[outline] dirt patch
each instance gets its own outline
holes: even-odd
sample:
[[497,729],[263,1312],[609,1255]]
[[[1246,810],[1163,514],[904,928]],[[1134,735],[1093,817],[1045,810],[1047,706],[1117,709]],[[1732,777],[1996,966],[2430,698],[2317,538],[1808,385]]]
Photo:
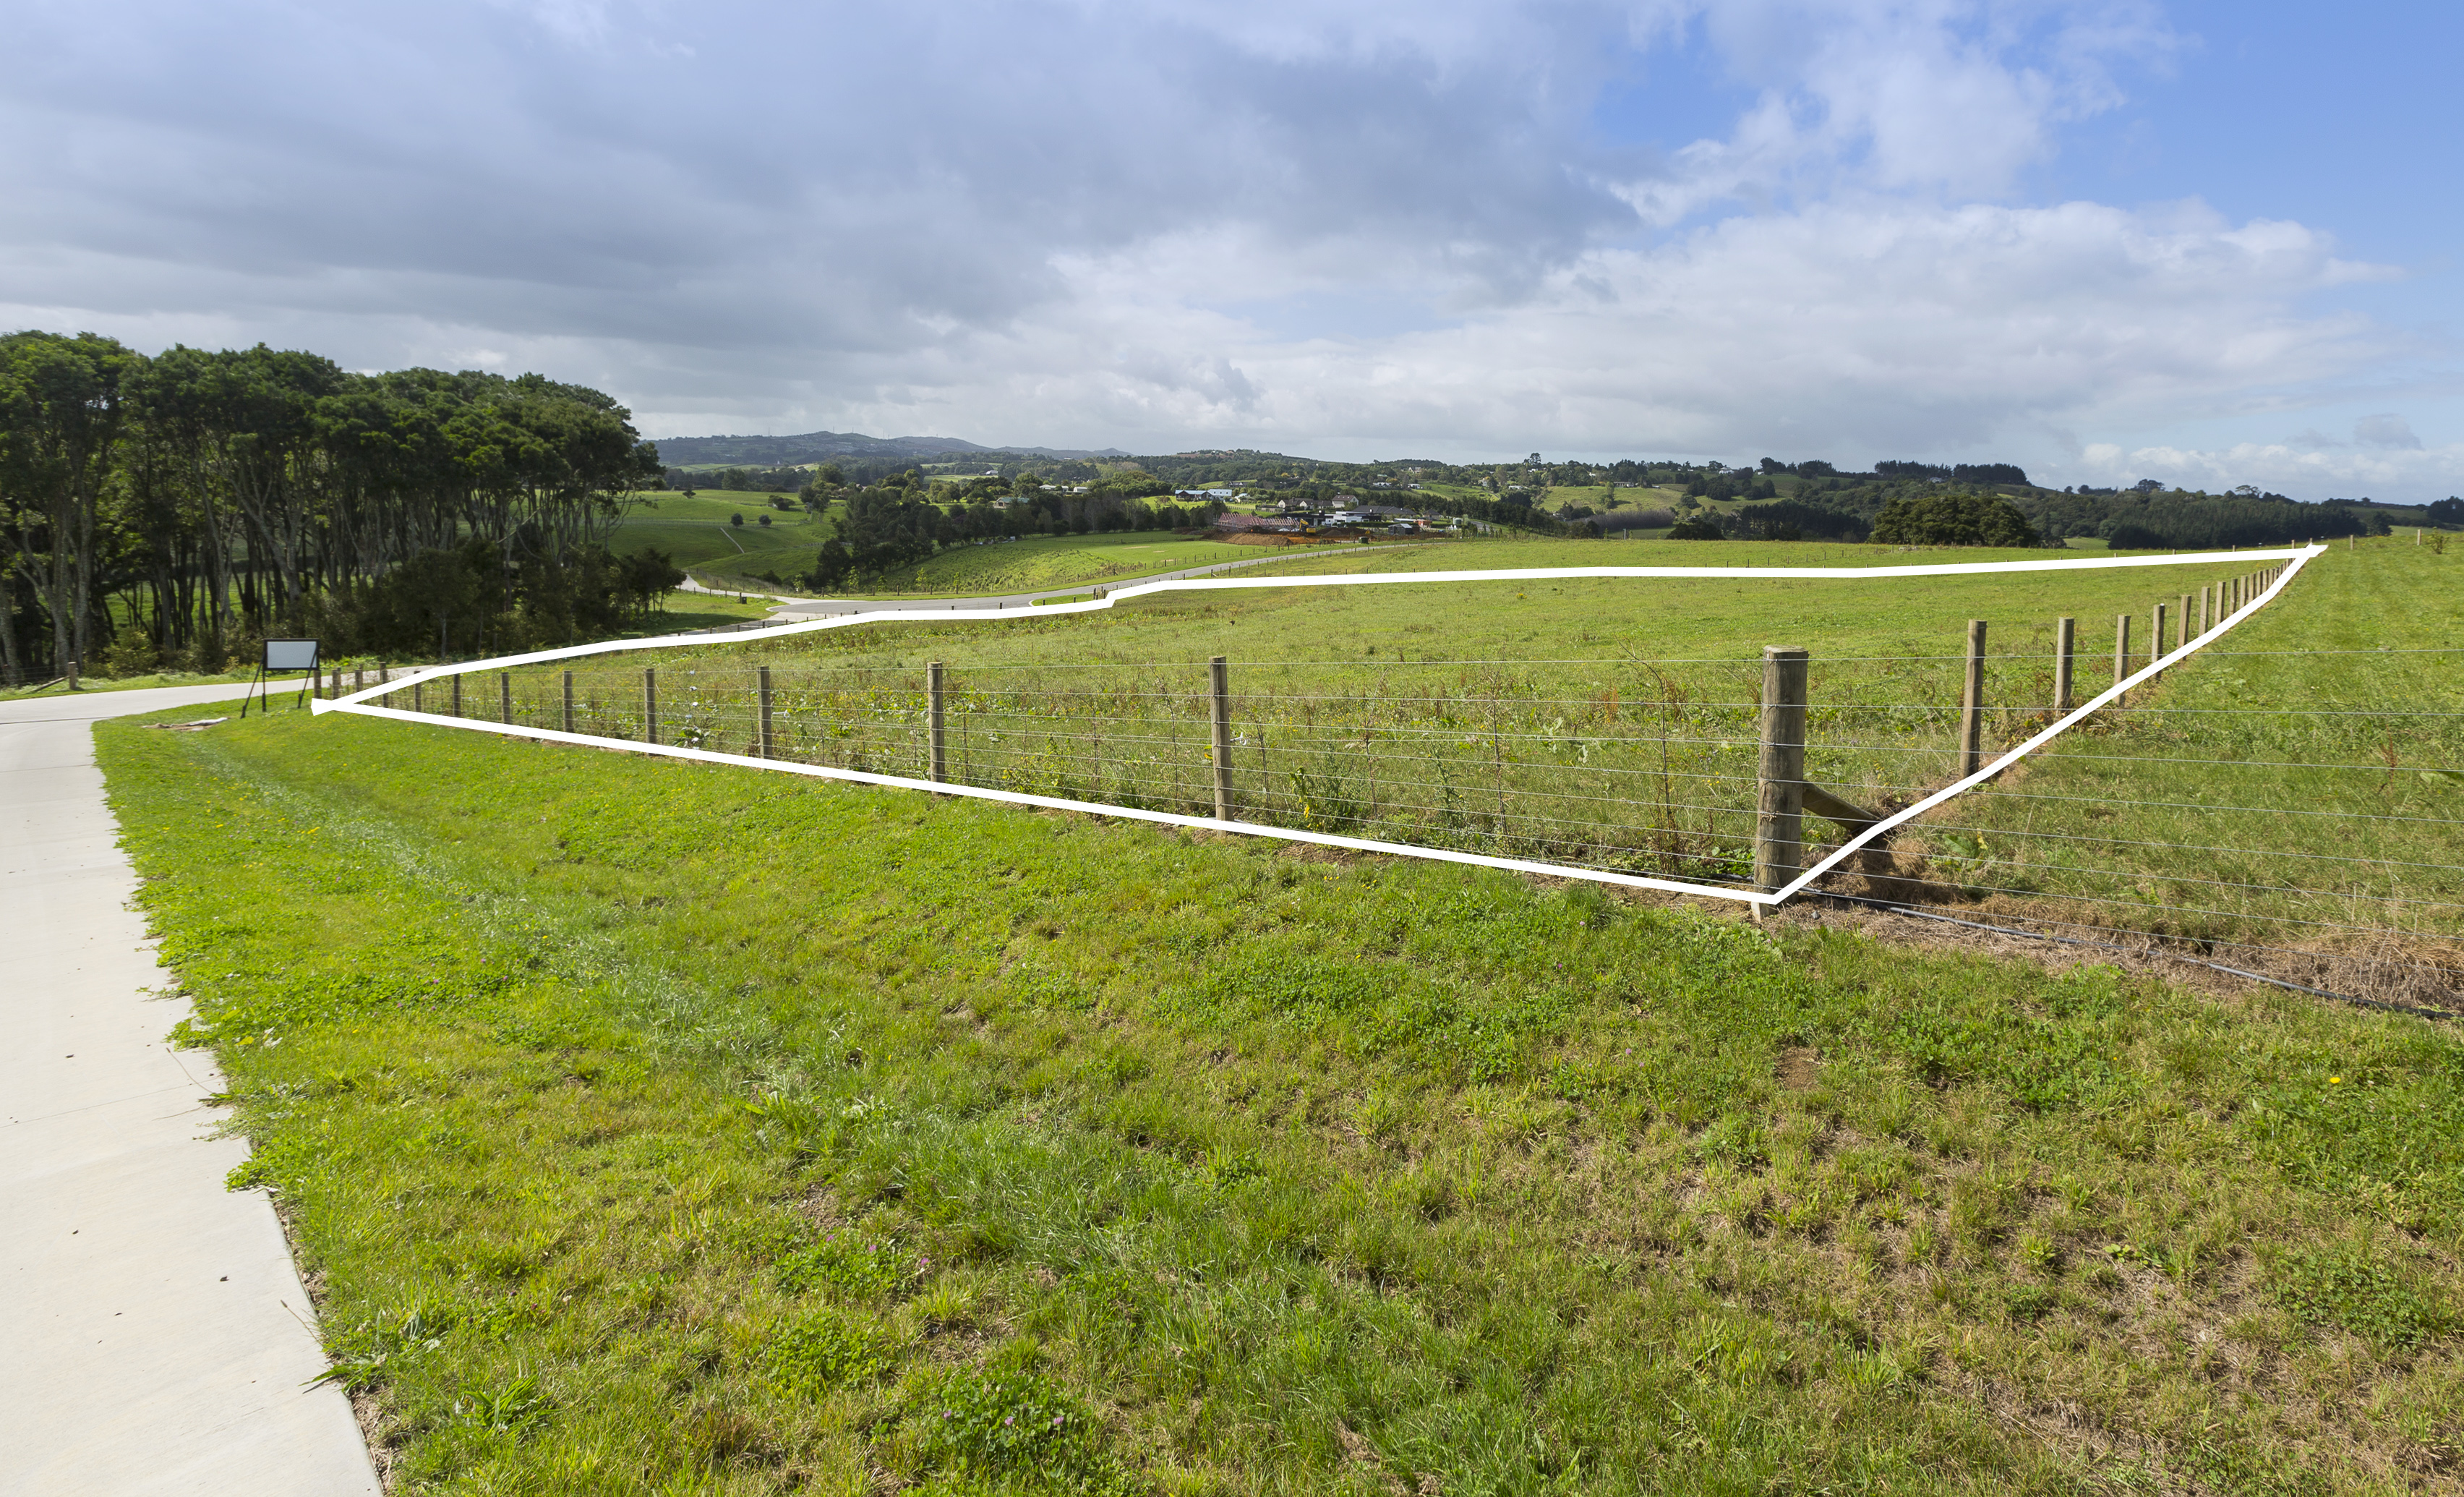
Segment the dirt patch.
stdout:
[[825,1186],[812,1191],[795,1203],[794,1211],[815,1226],[825,1231],[836,1230],[847,1224],[848,1219],[835,1193]]
[[1368,1440],[1339,1421],[1335,1426],[1336,1437],[1348,1463],[1366,1468],[1393,1497],[1408,1497],[1408,1490],[1402,1482],[1384,1468],[1381,1456]]
[[2041,918],[2030,910],[1992,903],[1938,911],[1919,907],[1905,912],[1818,897],[1766,916],[1780,925],[1848,929],[1895,945],[1979,952],[2063,970],[2088,961],[2163,977],[2175,984],[2211,993],[2248,993],[2256,986],[2251,978],[2221,970],[2211,962],[2345,998],[2447,1014],[2464,1013],[2464,955],[2438,941],[2409,939],[2393,933],[2339,947],[2252,947],[2209,940],[2180,940],[2125,929],[2079,927],[2074,917],[2041,933],[2028,929]]
[[1774,1065],[1774,1078],[1788,1090],[1801,1092],[1811,1090],[1818,1082],[1818,1067],[1815,1051],[1806,1046],[1790,1046],[1781,1050]]

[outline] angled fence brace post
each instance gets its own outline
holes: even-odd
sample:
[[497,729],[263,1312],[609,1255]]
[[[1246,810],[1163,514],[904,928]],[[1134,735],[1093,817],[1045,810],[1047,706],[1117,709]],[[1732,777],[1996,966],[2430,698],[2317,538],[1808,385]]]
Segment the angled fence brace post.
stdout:
[[945,732],[944,691],[944,671],[942,662],[932,661],[927,666],[930,779],[937,783],[948,780]]
[[1233,791],[1227,659],[1222,656],[1211,657],[1209,664],[1215,814],[1217,820],[1232,820]]
[[1982,704],[1987,620],[1971,620],[1969,624],[1960,730],[1961,776],[1972,774],[1982,765]]
[[562,672],[561,691],[561,731],[571,733],[575,731],[575,702],[574,672],[568,669]]
[[773,725],[773,692],[771,671],[767,664],[757,669],[759,707],[757,756],[763,759],[775,759]]
[[1801,648],[1765,647],[1754,879],[1765,892],[1776,891],[1794,879],[1803,865],[1802,827],[1805,784],[1804,766],[1809,653]]
[[2068,616],[2057,619],[2055,675],[2055,694],[2054,711],[2057,715],[2068,713],[2072,709],[2076,637],[2076,618]]
[[644,742],[651,744],[659,743],[658,730],[655,668],[645,668],[643,671]]

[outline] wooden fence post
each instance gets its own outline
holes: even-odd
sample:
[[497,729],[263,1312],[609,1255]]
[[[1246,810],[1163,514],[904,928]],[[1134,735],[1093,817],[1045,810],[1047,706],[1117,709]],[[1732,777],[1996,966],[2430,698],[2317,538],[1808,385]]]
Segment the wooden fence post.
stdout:
[[948,780],[945,732],[944,696],[944,670],[941,662],[932,661],[927,666],[930,772],[929,778],[937,783]]
[[412,705],[411,710],[415,713],[424,713],[424,683],[415,682],[411,688]]
[[1756,886],[1772,892],[1793,880],[1801,869],[1805,744],[1809,652],[1801,648],[1765,647],[1754,875]]
[[2152,632],[2150,644],[2151,665],[2162,658],[2166,651],[2166,628],[2168,605],[2159,602],[2152,607]]
[[2178,652],[2191,641],[2190,624],[2193,597],[2189,594],[2182,594],[2180,598],[2181,612],[2176,624],[2176,635],[2174,649]]
[[[2131,616],[2125,613],[2117,615],[2117,630],[2114,649],[2113,677],[2115,685],[2119,686],[2129,675]],[[2126,693],[2116,696],[2113,706],[2120,707],[2125,705]]]
[[1210,693],[1211,701],[1215,815],[1217,820],[1231,820],[1233,811],[1233,787],[1231,762],[1231,737],[1227,664],[1226,657],[1220,656],[1210,659]]
[[657,702],[654,668],[645,668],[643,671],[644,715],[644,742],[650,744],[658,743]]
[[773,726],[773,691],[771,670],[766,664],[757,669],[759,709],[757,757],[766,759],[776,758]]
[[1974,773],[1982,764],[1982,704],[1987,620],[1972,620],[1969,623],[1960,729],[1961,777]]
[[2073,686],[2076,636],[2076,618],[2068,616],[2057,619],[2054,711],[2058,715],[2069,713],[2073,703]]
[[507,724],[513,723],[513,710],[510,672],[499,672],[499,692],[500,722]]
[[450,678],[451,684],[451,715],[459,720],[463,715],[463,677],[457,673]]
[[561,731],[571,733],[575,731],[575,703],[574,671],[567,670],[562,672],[561,689]]

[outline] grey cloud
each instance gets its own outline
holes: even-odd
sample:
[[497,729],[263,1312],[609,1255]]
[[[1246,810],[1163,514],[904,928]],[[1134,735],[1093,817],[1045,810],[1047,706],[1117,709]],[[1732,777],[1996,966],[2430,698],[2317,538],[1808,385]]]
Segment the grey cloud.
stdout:
[[2355,422],[2354,441],[2361,446],[2411,450],[2419,450],[2423,445],[2403,416],[2390,413],[2365,416]]
[[1059,294],[1052,256],[1115,252],[1168,225],[1234,221],[1295,241],[1372,231],[1388,260],[1510,289],[1629,220],[1618,200],[1586,181],[1536,99],[1549,79],[1508,68],[1467,78],[1393,47],[1277,61],[1180,21],[1064,5],[814,8],[546,6],[540,19],[487,5],[319,12],[243,3],[212,11],[139,5],[108,35],[59,11],[30,39],[51,64],[0,99],[0,116],[19,138],[77,138],[82,160],[13,152],[0,182],[25,207],[8,253],[27,302],[70,300],[24,278],[30,236],[67,250],[299,283],[348,275],[361,307],[465,319],[539,336],[597,336],[715,348],[894,349],[933,336],[933,319],[994,325]]

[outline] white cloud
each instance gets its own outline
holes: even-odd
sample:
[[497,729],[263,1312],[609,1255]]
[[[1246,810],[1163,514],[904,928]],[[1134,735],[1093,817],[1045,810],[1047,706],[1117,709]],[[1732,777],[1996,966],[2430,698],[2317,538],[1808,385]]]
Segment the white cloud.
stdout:
[[2083,481],[2111,485],[2152,476],[2172,485],[2216,492],[2243,483],[2306,497],[2373,497],[2416,502],[2457,492],[2464,470],[2464,444],[2363,452],[2345,450],[2315,451],[2285,444],[2245,443],[2210,451],[2153,445],[2127,451],[2117,445],[2090,446],[2083,455]]
[[[1070,291],[1028,318],[1019,337],[961,343],[949,407],[999,411],[1005,430],[1046,424],[1055,410],[1098,409],[1135,431],[1297,447],[1529,448],[1825,455],[1848,461],[1980,449],[2020,422],[2072,426],[2192,412],[2239,398],[2256,375],[2294,364],[2322,377],[2368,365],[2389,340],[2357,318],[2299,316],[2298,298],[2348,274],[2325,237],[2287,224],[2233,224],[2178,206],[2146,215],[2098,206],[1925,208],[1865,198],[1791,213],[1726,219],[1659,248],[1588,250],[1509,303],[1463,308],[1444,325],[1378,337],[1292,340],[1188,301],[1192,284],[1268,297],[1309,283],[1249,241],[1201,234],[1163,237],[1119,254],[1059,266]],[[1153,346],[1216,350],[1242,372],[1238,392],[1190,373],[1200,365],[1142,353]],[[895,353],[866,368],[904,387],[939,380]],[[1420,275],[1436,299],[1442,269],[1404,263],[1397,275]]]

